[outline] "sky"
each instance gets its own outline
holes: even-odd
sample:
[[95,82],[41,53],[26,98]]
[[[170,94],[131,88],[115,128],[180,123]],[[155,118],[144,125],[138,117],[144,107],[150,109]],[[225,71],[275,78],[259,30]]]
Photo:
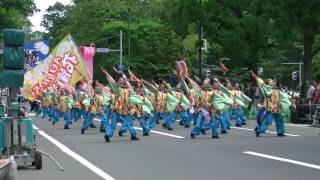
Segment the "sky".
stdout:
[[32,17],[29,18],[34,27],[32,27],[33,32],[34,31],[39,30],[37,31],[42,31],[46,30],[42,27],[40,25],[41,22],[44,14],[45,14],[47,8],[51,5],[55,4],[57,2],[61,2],[61,3],[66,5],[67,4],[71,4],[72,2],[72,0],[34,0],[35,3],[38,9],[40,9],[40,12],[35,13]]

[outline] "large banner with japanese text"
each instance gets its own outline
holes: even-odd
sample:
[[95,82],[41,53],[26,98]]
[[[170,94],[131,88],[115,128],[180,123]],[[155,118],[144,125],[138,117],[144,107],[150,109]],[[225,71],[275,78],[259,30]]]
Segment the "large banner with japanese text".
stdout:
[[73,86],[75,85],[77,81],[85,80],[89,80],[90,78],[85,64],[78,48],[70,34],[68,34],[52,51],[45,61],[26,73],[24,79],[24,86],[22,90],[22,94],[28,99],[33,100],[42,95],[42,93],[47,91],[51,89],[55,89],[59,87],[63,87],[67,83]]

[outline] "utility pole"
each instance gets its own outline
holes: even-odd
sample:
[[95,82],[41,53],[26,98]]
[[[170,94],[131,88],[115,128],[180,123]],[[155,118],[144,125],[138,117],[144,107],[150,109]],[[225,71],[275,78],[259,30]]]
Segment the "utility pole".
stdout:
[[120,50],[119,48],[120,54],[120,65],[122,68],[123,62],[123,55],[122,57],[123,53],[122,40],[122,35],[123,37],[122,30],[120,30]]
[[131,0],[129,0],[128,16],[128,67],[130,70],[131,50]]
[[202,35],[202,30],[203,32],[202,25],[202,5],[201,0],[199,0],[200,12],[199,27],[198,33],[199,35],[199,40],[198,38],[199,43],[199,47],[198,51],[199,55],[199,78],[202,79],[202,38],[203,40]]

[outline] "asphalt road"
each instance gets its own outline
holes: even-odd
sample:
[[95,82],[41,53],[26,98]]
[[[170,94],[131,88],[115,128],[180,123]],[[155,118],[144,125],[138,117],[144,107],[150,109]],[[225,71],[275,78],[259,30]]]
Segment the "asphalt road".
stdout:
[[272,179],[287,180],[320,180],[320,138],[319,133],[320,129],[303,126],[286,125],[287,137],[276,137],[274,133],[274,125],[269,129],[270,133],[264,134],[259,138],[255,137],[253,130],[255,122],[251,122],[243,128],[232,128],[227,135],[221,135],[220,139],[211,139],[211,134],[199,136],[195,139],[190,139],[190,130],[179,126],[177,121],[174,131],[167,131],[158,126],[149,137],[142,137],[142,132],[138,130],[140,141],[131,141],[128,133],[121,137],[117,137],[117,131],[109,144],[105,143],[104,139],[98,128],[87,130],[85,135],[80,134],[81,122],[73,123],[71,130],[64,130],[62,120],[54,126],[47,120],[33,117],[35,126],[38,127],[36,139],[38,148],[54,156],[63,166],[64,171],[59,171],[50,159],[43,157],[43,170],[37,170],[26,167],[18,170],[18,179],[29,180],[39,179],[52,180],[98,180],[102,179],[133,180],[161,180],[165,179],[184,180],[209,179],[229,180],[233,179],[242,180],[268,180]]

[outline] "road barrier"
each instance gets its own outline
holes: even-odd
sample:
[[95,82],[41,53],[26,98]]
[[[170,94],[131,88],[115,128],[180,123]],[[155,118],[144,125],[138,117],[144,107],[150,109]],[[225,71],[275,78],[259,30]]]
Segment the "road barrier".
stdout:
[[319,125],[320,115],[320,104],[297,104],[295,108],[292,109],[291,118],[291,122],[294,123],[312,124],[313,126],[317,126]]
[[15,161],[13,157],[8,158],[10,159],[0,159],[0,179],[3,180],[17,180],[17,166]]

